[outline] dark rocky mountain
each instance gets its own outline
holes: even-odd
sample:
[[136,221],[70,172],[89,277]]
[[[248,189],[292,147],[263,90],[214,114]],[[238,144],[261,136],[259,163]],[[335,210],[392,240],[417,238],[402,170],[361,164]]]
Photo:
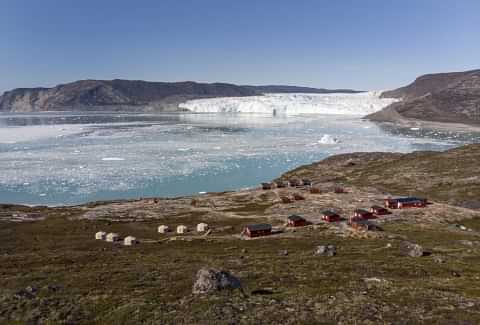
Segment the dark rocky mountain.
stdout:
[[262,93],[315,93],[319,94],[338,93],[360,93],[364,91],[360,91],[349,89],[334,89],[316,88],[296,86],[280,85],[251,86],[246,85],[245,87],[256,91]]
[[56,110],[117,110],[140,111],[155,111],[176,110],[178,103],[189,99],[207,97],[250,96],[258,94],[254,90],[235,85],[223,83],[214,83],[210,84],[191,82],[177,82],[173,83],[120,80],[82,80],[66,84],[56,86],[52,88],[21,88],[5,92],[0,98],[0,111],[26,112]]
[[421,121],[474,124],[480,124],[480,70],[470,70],[472,71],[432,74],[425,75],[418,78],[411,84],[407,86],[383,93],[381,97],[388,98],[398,98],[400,101],[389,106],[379,112],[367,116],[369,120],[380,121],[398,122]]
[[127,80],[115,80],[83,80],[56,86],[52,88],[20,88],[5,92],[0,98],[0,111],[7,112],[63,111],[72,110],[95,111],[179,111],[178,104],[190,99],[214,97],[249,96],[258,95],[268,92],[310,92],[314,93],[345,92],[354,92],[350,90],[331,90],[289,86],[241,86],[224,83],[220,83],[174,82],[154,82]]

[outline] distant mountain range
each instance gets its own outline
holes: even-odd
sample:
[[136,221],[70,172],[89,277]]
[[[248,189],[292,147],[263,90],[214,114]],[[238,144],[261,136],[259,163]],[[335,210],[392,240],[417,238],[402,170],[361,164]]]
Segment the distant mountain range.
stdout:
[[360,93],[365,91],[361,91],[349,89],[334,89],[316,88],[295,86],[277,85],[253,86],[246,85],[242,87],[245,87],[251,89],[257,92],[264,93],[314,93],[318,94],[339,93]]
[[158,111],[179,111],[178,104],[187,100],[200,98],[249,96],[260,95],[267,93],[333,93],[337,92],[354,93],[358,91],[346,89],[333,90],[291,86],[241,86],[232,84],[222,83],[172,82],[151,82],[136,80],[120,80],[82,80],[60,85],[50,88],[20,88],[5,92],[0,98],[0,111],[7,112],[67,111],[129,111],[133,112]]
[[480,124],[480,70],[470,70],[472,71],[431,74],[424,75],[417,78],[414,82],[407,86],[390,91],[383,92],[381,96],[385,98],[396,98],[401,101],[392,104],[383,109],[383,110],[365,117],[374,121],[383,121],[401,123],[420,121],[456,123],[475,125]]

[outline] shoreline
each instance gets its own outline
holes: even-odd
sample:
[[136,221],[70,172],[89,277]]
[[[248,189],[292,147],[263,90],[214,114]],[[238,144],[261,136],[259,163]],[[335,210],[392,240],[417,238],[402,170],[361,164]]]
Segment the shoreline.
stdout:
[[463,133],[474,132],[480,132],[480,126],[458,123],[441,122],[427,121],[411,119],[406,119],[404,118],[397,120],[392,121],[387,119],[383,120],[379,119],[372,119],[365,117],[362,119],[378,124],[383,124],[395,126],[400,127],[415,127],[427,129],[431,129],[445,131],[459,132]]

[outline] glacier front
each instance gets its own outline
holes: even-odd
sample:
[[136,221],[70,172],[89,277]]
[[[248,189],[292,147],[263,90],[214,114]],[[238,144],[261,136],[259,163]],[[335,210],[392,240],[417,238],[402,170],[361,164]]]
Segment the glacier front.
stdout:
[[291,115],[314,114],[345,115],[357,115],[361,116],[370,114],[378,111],[397,100],[380,98],[380,92],[364,92],[366,93],[348,94],[300,94],[296,93],[292,94],[267,94],[262,96],[240,97],[201,99],[191,100],[181,104],[179,107],[197,113],[256,113],[272,115]]

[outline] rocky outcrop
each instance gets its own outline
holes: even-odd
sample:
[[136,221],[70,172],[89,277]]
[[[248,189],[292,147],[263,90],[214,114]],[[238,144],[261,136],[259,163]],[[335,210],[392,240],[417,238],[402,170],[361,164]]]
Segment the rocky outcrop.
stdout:
[[406,241],[404,241],[400,243],[400,251],[402,255],[413,257],[420,257],[424,255],[424,251],[423,247],[417,244]]
[[177,110],[179,103],[189,99],[207,97],[249,96],[259,94],[254,90],[232,84],[218,83],[211,84],[191,82],[178,82],[174,83],[119,80],[82,80],[49,88],[21,88],[5,92],[0,98],[0,111],[16,112],[80,110],[147,111],[160,111]]
[[205,268],[201,268],[197,273],[195,282],[193,286],[192,293],[195,294],[209,294],[218,291],[226,289],[239,289],[242,287],[239,279],[233,276],[229,273],[225,271],[221,271],[214,269]]
[[260,93],[313,93],[318,94],[341,93],[360,93],[365,91],[360,91],[349,89],[333,89],[317,88],[296,86],[280,85],[251,86],[245,86],[246,87]]
[[387,98],[396,98],[401,101],[392,104],[381,111],[367,116],[366,118],[375,121],[399,122],[420,121],[451,123],[460,123],[476,125],[480,124],[480,70],[473,70],[471,71],[434,74],[430,74],[419,77],[411,85],[394,90],[382,93],[382,97]]

